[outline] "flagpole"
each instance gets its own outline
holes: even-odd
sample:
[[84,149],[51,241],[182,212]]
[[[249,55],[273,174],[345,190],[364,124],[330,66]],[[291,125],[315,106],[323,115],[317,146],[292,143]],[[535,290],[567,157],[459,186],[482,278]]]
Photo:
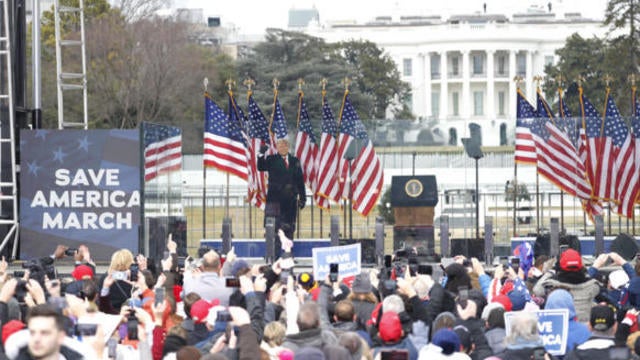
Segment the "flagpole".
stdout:
[[[638,114],[636,114],[636,108],[635,104],[636,100],[636,90],[637,90],[635,82],[636,82],[636,75],[633,73],[629,75],[629,80],[631,81],[632,85],[631,108],[631,114],[633,114],[633,116],[638,116]],[[631,221],[632,231],[632,235],[635,236],[635,229],[636,201],[633,201],[632,206],[632,214]]]
[[[229,199],[230,193],[229,189],[230,183],[230,176],[229,172],[226,172],[226,186],[225,207],[225,218],[230,221],[229,208]],[[229,79],[224,83],[227,85],[228,89],[228,94],[231,98],[232,100],[233,96],[232,88],[235,84],[235,81],[233,79]],[[229,113],[231,111],[235,111],[235,109],[229,109]]]
[[272,112],[268,128],[269,135],[269,139],[271,146],[272,149],[276,147],[274,136],[272,130],[273,123],[275,115],[276,109],[276,103],[278,95],[278,87],[280,83],[280,81],[276,78],[275,77],[272,81],[274,95],[272,107]]
[[[517,162],[514,162],[514,179],[513,183],[514,189],[513,196],[513,213],[512,217],[513,233],[513,237],[515,237],[517,233],[516,210],[516,204],[518,193],[517,170],[518,169]],[[520,84],[523,80],[522,76],[517,76],[513,78],[516,85],[518,91]]]
[[[302,78],[299,78],[297,82],[298,84],[298,100],[297,123],[297,128],[300,132],[300,123],[301,113],[302,101],[304,94],[302,88],[304,81]],[[300,237],[300,212],[299,199],[296,199],[296,213],[297,211],[296,218],[297,223],[296,226],[296,238],[299,239]],[[310,206],[313,207],[313,204]],[[312,200],[313,202],[313,195]],[[312,190],[313,193],[313,189]]]
[[536,223],[536,234],[540,235],[540,218],[541,214],[540,205],[540,198],[539,179],[539,175],[536,170]]
[[[207,176],[207,168],[204,164],[204,159],[203,161],[203,183],[202,206],[202,238],[206,240],[206,200]],[[204,88],[205,92],[205,98],[208,94],[207,92],[208,82],[208,78],[205,77],[203,81]],[[205,107],[205,112],[207,111]],[[206,118],[206,113],[205,116]]]

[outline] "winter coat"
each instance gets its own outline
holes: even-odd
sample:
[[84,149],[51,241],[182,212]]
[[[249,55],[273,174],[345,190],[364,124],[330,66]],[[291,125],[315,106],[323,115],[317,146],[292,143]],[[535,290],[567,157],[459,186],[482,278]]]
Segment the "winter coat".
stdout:
[[561,274],[555,277],[550,273],[545,273],[542,277],[536,284],[533,289],[533,290],[536,295],[541,297],[545,295],[545,288],[549,287],[554,288],[560,288],[565,289],[570,292],[573,298],[576,313],[578,317],[578,321],[585,323],[589,321],[590,317],[590,310],[594,303],[594,297],[600,293],[600,286],[597,280],[585,277],[583,282],[571,282],[563,281]]
[[566,351],[568,352],[574,349],[578,345],[584,343],[591,335],[591,333],[586,325],[583,324],[576,321],[577,314],[574,305],[574,300],[569,292],[562,289],[554,290],[549,296],[545,305],[545,310],[554,309],[568,309],[569,311],[568,334]]
[[496,327],[485,332],[485,337],[491,349],[494,354],[500,353],[504,351],[506,347],[504,340],[506,336],[506,331],[504,328]]

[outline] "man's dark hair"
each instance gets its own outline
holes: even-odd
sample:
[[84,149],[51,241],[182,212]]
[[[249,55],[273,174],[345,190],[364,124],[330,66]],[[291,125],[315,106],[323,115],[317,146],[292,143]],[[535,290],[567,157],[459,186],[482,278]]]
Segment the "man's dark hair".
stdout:
[[317,328],[319,327],[320,323],[319,306],[314,302],[306,302],[300,306],[297,318],[297,324],[300,331]]
[[140,275],[144,276],[145,283],[146,285],[149,289],[153,289],[156,280],[152,272],[148,270],[142,270],[140,273]]
[[56,328],[60,331],[64,331],[64,321],[63,317],[56,308],[48,304],[44,304],[40,305],[37,305],[29,309],[27,315],[27,326],[32,318],[43,317],[49,317],[54,319]]
[[504,316],[505,310],[504,308],[498,307],[499,308],[492,309],[489,314],[487,318],[487,322],[488,326],[489,329],[498,328],[505,328]]
[[82,288],[81,292],[80,297],[84,299],[85,298],[89,300],[90,301],[95,301],[98,293],[97,286],[95,282],[93,280],[89,279],[85,279],[83,280],[82,281]]
[[349,300],[340,300],[335,306],[334,313],[338,321],[347,322],[353,321],[353,316],[354,318],[355,311],[353,303]]
[[191,318],[191,308],[194,303],[201,299],[201,296],[194,292],[190,292],[185,296],[183,300],[184,302],[184,310],[186,315],[190,318]]

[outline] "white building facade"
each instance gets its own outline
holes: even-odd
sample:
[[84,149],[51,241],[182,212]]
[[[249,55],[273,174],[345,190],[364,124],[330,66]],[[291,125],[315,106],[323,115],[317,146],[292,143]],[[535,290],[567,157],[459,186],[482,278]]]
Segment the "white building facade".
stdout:
[[575,13],[568,13],[561,17],[551,13],[538,12],[511,16],[479,14],[458,16],[452,16],[445,20],[435,17],[406,16],[395,19],[388,17],[379,17],[373,22],[364,25],[350,24],[317,25],[307,28],[306,33],[333,42],[355,39],[370,40],[385,50],[396,62],[403,80],[411,84],[411,97],[408,101],[413,113],[418,119],[429,120],[436,124],[434,129],[444,135],[450,145],[462,146],[460,138],[469,136],[468,125],[473,122],[481,126],[484,147],[513,144],[516,110],[516,84],[513,77],[520,76],[525,80],[520,86],[530,100],[535,101],[535,75],[543,75],[546,64],[554,64],[559,60],[554,52],[564,46],[566,38],[576,32],[585,38],[604,37],[608,30],[599,20],[586,19]]

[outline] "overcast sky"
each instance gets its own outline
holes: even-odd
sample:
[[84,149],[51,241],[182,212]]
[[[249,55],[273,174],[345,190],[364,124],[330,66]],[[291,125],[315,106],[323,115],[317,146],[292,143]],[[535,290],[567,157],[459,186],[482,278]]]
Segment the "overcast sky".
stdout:
[[552,4],[553,11],[557,13],[572,12],[580,12],[586,17],[602,19],[607,0],[449,0],[289,0],[173,0],[173,8],[203,8],[205,16],[220,16],[224,27],[231,23],[238,27],[241,33],[250,34],[260,34],[268,27],[286,28],[288,19],[288,11],[292,8],[310,8],[314,6],[318,9],[321,21],[336,20],[355,20],[359,22],[364,22],[381,15],[441,15],[445,18],[452,14],[467,14],[482,11],[484,2],[487,4],[487,13],[511,15],[518,12],[524,12],[531,4],[546,9],[548,3]]

